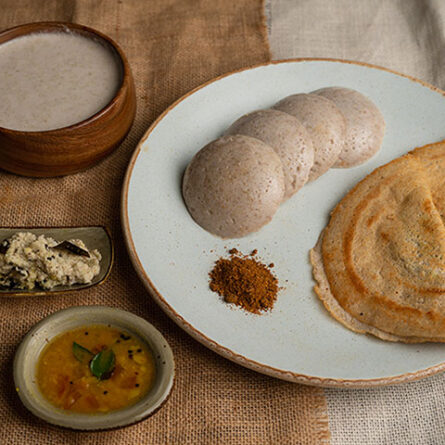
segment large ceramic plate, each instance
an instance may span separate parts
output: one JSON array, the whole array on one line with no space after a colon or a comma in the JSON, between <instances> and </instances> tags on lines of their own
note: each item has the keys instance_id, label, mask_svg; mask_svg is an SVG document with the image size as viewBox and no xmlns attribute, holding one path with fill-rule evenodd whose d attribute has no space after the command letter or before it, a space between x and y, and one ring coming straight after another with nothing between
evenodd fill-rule
<instances>
[{"instance_id":1,"label":"large ceramic plate","mask_svg":"<svg viewBox=\"0 0 445 445\"><path fill-rule=\"evenodd\" d=\"M123 189L122 217L127 244L134 265L143 282L160 305L179 325L195 338L218 353L246 367L286 380L321 386L371 386L396 383L418 379L445 369L445 344L409 345L385 342L368 336L353 333L331 318L315 296L308 254L328 220L330 211L349 189L372 170L418 146L445 138L445 99L441 91L420 82L374 66L334 60L291 60L258 66L220 77L193 91L167 109L151 127L140 143L130 163ZM206 232L193 221L183 203L180 185L185 166L200 148L220 135L238 116L256 109L268 107L287 95L335 85L356 89L371 98L383 113L387 127L382 149L379 154L362 166L350 169L333 169L314 182L307 185L279 209L272 222L258 232L238 240L222 240ZM284 286L273 310L261 316L250 314L226 304L208 288L208 273L217 257L225 256L232 246L247 254L255 248L265 263L273 262L280 284Z\"/></svg>"}]
</instances>

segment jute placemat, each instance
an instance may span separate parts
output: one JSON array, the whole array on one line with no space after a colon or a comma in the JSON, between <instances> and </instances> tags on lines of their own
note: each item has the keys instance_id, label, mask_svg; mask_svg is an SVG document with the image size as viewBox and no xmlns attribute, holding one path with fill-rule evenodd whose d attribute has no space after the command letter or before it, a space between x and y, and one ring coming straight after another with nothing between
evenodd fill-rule
<instances>
[{"instance_id":1,"label":"jute placemat","mask_svg":"<svg viewBox=\"0 0 445 445\"><path fill-rule=\"evenodd\" d=\"M65 297L7 300L0 301L0 374L0 400L1 442L12 444L137 444L142 443L165 444L308 444L328 442L326 407L322 391L276 380L251 372L217 356L190 338L163 314L140 283L129 262L122 239L119 217L121 184L128 160L138 141L154 118L176 99L194 87L218 75L244 66L266 61L270 58L263 16L263 6L261 0L151 0L94 0L0 0L0 29L31 21L52 20L72 21L94 27L116 39L127 54L135 77L138 101L137 117L131 133L121 147L101 164L81 174L55 179L27 179L0 172L0 226L19 225L72 225L105 224L110 227L116 246L116 262L110 279L103 286ZM38 320L55 311L69 306L101 304L123 308L146 318L165 334L174 351L177 365L177 377L174 392L162 410L142 423L121 430L96 433L72 432L48 425L29 414L22 406L14 390L11 369L13 354L22 337Z\"/></svg>"}]
</instances>

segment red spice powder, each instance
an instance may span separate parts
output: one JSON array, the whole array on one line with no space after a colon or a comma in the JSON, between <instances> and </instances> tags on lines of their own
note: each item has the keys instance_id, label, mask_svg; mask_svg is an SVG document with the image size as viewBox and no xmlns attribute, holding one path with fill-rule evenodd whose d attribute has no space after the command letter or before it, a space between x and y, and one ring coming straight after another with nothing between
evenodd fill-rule
<instances>
[{"instance_id":1,"label":"red spice powder","mask_svg":"<svg viewBox=\"0 0 445 445\"><path fill-rule=\"evenodd\" d=\"M250 312L258 314L264 311L272 309L279 290L278 281L267 266L256 260L252 256L257 254L256 248L251 254L251 256L243 255L236 249L231 249L228 254L232 255L228 258L220 258L215 262L215 266L209 274L210 280L210 289L223 297L226 302L235 304Z\"/></svg>"}]
</instances>

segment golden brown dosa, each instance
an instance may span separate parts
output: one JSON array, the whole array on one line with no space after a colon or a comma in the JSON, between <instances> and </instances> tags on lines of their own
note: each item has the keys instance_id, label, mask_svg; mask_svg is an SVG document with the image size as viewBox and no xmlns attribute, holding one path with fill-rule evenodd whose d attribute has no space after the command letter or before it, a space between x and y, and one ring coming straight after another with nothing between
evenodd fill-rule
<instances>
[{"instance_id":1,"label":"golden brown dosa","mask_svg":"<svg viewBox=\"0 0 445 445\"><path fill-rule=\"evenodd\" d=\"M316 282L315 291L333 317L355 332L369 333L385 340L409 342L445 341L445 229L444 220L445 198L445 141L420 148L377 169L360 182L341 200L332 213L331 218L317 245L310 253Z\"/></svg>"}]
</instances>

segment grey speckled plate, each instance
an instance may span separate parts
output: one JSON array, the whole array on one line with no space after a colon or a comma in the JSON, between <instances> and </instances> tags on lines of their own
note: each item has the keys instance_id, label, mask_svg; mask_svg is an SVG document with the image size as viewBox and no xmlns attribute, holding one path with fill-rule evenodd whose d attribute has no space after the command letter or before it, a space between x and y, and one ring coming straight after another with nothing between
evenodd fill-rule
<instances>
[{"instance_id":1,"label":"grey speckled plate","mask_svg":"<svg viewBox=\"0 0 445 445\"><path fill-rule=\"evenodd\" d=\"M288 60L258 66L222 76L194 90L168 108L151 127L141 141L130 163L123 189L122 218L126 240L133 263L144 284L168 315L197 340L223 356L259 372L291 381L321 386L360 387L393 384L422 378L445 369L445 344L407 345L387 342L349 331L329 315L313 292L314 285L308 254L329 219L329 213L346 192L371 171L415 147L445 138L445 100L443 92L419 81L375 66L338 60ZM192 220L182 200L180 185L185 166L202 146L221 135L228 126L243 114L272 105L287 95L315 90L329 86L341 86L355 89L366 95L379 107L386 121L386 132L381 151L365 164L351 169L332 169L315 181L306 185L279 209L272 222L258 232L238 240L222 240L206 232ZM247 254L256 248L266 264L273 262L275 272L283 289L272 312L260 316L247 313L224 303L208 287L208 274L217 258L225 255L232 246Z\"/></svg>"},{"instance_id":2,"label":"grey speckled plate","mask_svg":"<svg viewBox=\"0 0 445 445\"><path fill-rule=\"evenodd\" d=\"M90 250L98 249L102 256L100 263L100 273L88 284L78 284L71 286L59 286L49 290L35 289L31 290L13 289L10 290L0 289L0 297L21 297L44 296L71 292L86 288L103 283L108 277L112 267L114 259L114 252L112 240L108 230L104 227L100 226L88 226L84 227L64 227L60 228L50 227L28 227L0 228L0 242L18 232L30 232L39 235L43 235L51 237L60 242L69 239L81 239Z\"/></svg>"}]
</instances>

